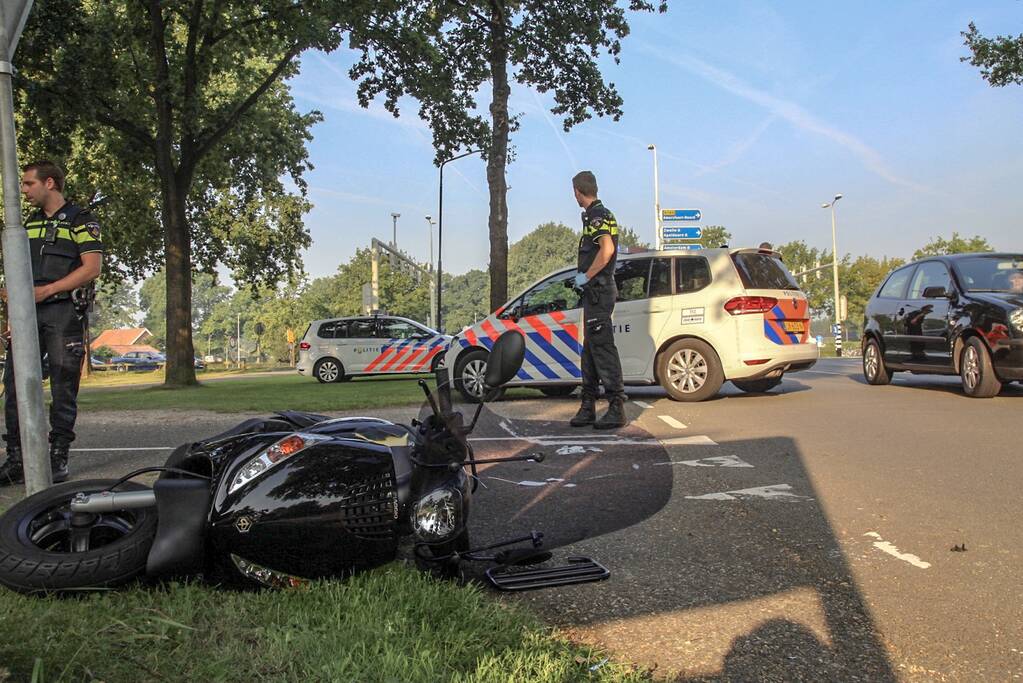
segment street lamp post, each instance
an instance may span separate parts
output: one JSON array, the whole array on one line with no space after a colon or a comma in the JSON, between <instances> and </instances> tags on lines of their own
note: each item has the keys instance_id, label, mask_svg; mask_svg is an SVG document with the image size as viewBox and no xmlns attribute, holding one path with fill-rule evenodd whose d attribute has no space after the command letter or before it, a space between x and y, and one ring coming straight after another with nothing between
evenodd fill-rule
<instances>
[{"instance_id":1,"label":"street lamp post","mask_svg":"<svg viewBox=\"0 0 1023 683\"><path fill-rule=\"evenodd\" d=\"M431 277L430 284L430 325L433 326L433 321L437 320L436 303L436 286ZM428 224L430 248L429 253L429 263L428 272L433 269L434 260L432 231L435 222L428 214L425 218Z\"/></svg>"},{"instance_id":2,"label":"street lamp post","mask_svg":"<svg viewBox=\"0 0 1023 683\"><path fill-rule=\"evenodd\" d=\"M653 152L653 175L654 197L655 223L654 221L655 239L655 246L658 251L662 248L662 239L660 227L659 185L658 178L658 171L657 150L655 144L648 144L647 149Z\"/></svg>"},{"instance_id":3,"label":"street lamp post","mask_svg":"<svg viewBox=\"0 0 1023 683\"><path fill-rule=\"evenodd\" d=\"M397 250L396 231L396 226L397 220L402 214L393 211L390 215L391 215L393 223L393 231L392 246Z\"/></svg>"},{"instance_id":4,"label":"street lamp post","mask_svg":"<svg viewBox=\"0 0 1023 683\"><path fill-rule=\"evenodd\" d=\"M471 150L462 154L452 157L441 162L439 166L439 195L438 218L437 224L438 228L437 272L436 279L436 294L437 330L442 332L442 290L441 286L442 270L442 239L443 217L443 175L444 165L449 162L474 154L481 153L481 150Z\"/></svg>"},{"instance_id":5,"label":"street lamp post","mask_svg":"<svg viewBox=\"0 0 1023 683\"><path fill-rule=\"evenodd\" d=\"M839 284L838 277L838 261L836 231L836 221L835 204L844 196L841 194L836 194L831 202L827 203L822 203L821 207L826 209L831 208L832 236L833 246L832 257L834 308L834 319L838 332L836 335L836 355L841 355L839 338L840 339L842 332L840 312Z\"/></svg>"}]
</instances>

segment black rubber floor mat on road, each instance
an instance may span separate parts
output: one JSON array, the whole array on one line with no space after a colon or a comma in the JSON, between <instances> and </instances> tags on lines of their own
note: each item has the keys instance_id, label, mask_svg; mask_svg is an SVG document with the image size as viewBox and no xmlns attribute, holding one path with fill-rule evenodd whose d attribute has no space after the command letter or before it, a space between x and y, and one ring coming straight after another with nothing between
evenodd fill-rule
<instances>
[{"instance_id":1,"label":"black rubber floor mat on road","mask_svg":"<svg viewBox=\"0 0 1023 683\"><path fill-rule=\"evenodd\" d=\"M606 579L610 576L610 572L606 567L587 557L574 556L567 559L568 564L550 567L526 568L511 566L492 567L486 571L487 578L497 589L508 591L520 591L598 581Z\"/></svg>"}]
</instances>

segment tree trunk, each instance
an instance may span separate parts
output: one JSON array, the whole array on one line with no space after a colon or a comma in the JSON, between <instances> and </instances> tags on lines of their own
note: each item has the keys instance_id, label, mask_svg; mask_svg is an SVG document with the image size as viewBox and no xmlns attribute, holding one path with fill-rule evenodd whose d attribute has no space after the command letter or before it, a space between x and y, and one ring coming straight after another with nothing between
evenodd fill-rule
<instances>
[{"instance_id":1,"label":"tree trunk","mask_svg":"<svg viewBox=\"0 0 1023 683\"><path fill-rule=\"evenodd\" d=\"M492 5L492 26L490 60L492 84L492 101L490 105L492 124L492 136L487 163L487 175L490 198L489 231L490 243L490 276L491 280L490 311L495 310L506 302L508 277L507 271L508 249L507 226L508 222L506 170L509 132L508 102L510 93L507 70L508 58L507 38L503 0L493 0Z\"/></svg>"},{"instance_id":2,"label":"tree trunk","mask_svg":"<svg viewBox=\"0 0 1023 683\"><path fill-rule=\"evenodd\" d=\"M191 320L191 268L190 239L185 210L185 197L187 192L172 180L164 182L163 219L165 234L166 280L166 311L167 319L166 352L167 358L165 380L165 386L184 386L197 384L195 373Z\"/></svg>"}]
</instances>

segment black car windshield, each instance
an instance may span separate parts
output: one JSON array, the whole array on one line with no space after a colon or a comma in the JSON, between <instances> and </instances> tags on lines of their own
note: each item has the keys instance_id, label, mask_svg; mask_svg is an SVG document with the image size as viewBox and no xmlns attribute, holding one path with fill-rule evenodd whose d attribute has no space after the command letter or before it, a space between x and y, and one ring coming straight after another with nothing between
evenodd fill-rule
<instances>
[{"instance_id":1,"label":"black car windshield","mask_svg":"<svg viewBox=\"0 0 1023 683\"><path fill-rule=\"evenodd\" d=\"M977 292L992 292L1023 293L1023 255L1018 254L969 257L955 260L954 265L960 284L966 291Z\"/></svg>"}]
</instances>

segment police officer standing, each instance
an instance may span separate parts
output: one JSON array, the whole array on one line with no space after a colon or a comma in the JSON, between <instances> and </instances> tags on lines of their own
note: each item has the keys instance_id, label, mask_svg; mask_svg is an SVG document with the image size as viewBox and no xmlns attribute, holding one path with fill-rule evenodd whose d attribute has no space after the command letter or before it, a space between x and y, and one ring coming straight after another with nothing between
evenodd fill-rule
<instances>
[{"instance_id":1,"label":"police officer standing","mask_svg":"<svg viewBox=\"0 0 1023 683\"><path fill-rule=\"evenodd\" d=\"M82 360L85 353L84 326L83 322L90 296L84 294L101 272L103 248L99 225L93 216L63 198L64 174L60 167L47 159L23 166L21 189L28 202L37 208L25 223L30 243L40 351L47 354L52 398L50 413L49 453L54 483L64 481L69 477L68 460L69 446L73 440ZM20 483L24 480L12 354L8 348L3 378L5 388L6 460L0 467L0 485Z\"/></svg>"},{"instance_id":2,"label":"police officer standing","mask_svg":"<svg viewBox=\"0 0 1023 683\"><path fill-rule=\"evenodd\" d=\"M576 286L582 290L585 333L581 362L582 378L582 405L570 422L573 427L592 425L598 429L609 429L624 426L626 422L624 403L625 397L620 358L615 344L611 317L617 296L616 284L613 276L616 264L619 235L619 228L614 216L597 198L598 189L594 173L583 170L572 179L574 192L578 205L584 209L582 216L583 228L579 244ZM603 383L610 408L600 419L596 420L595 405L599 389L598 382Z\"/></svg>"}]
</instances>

